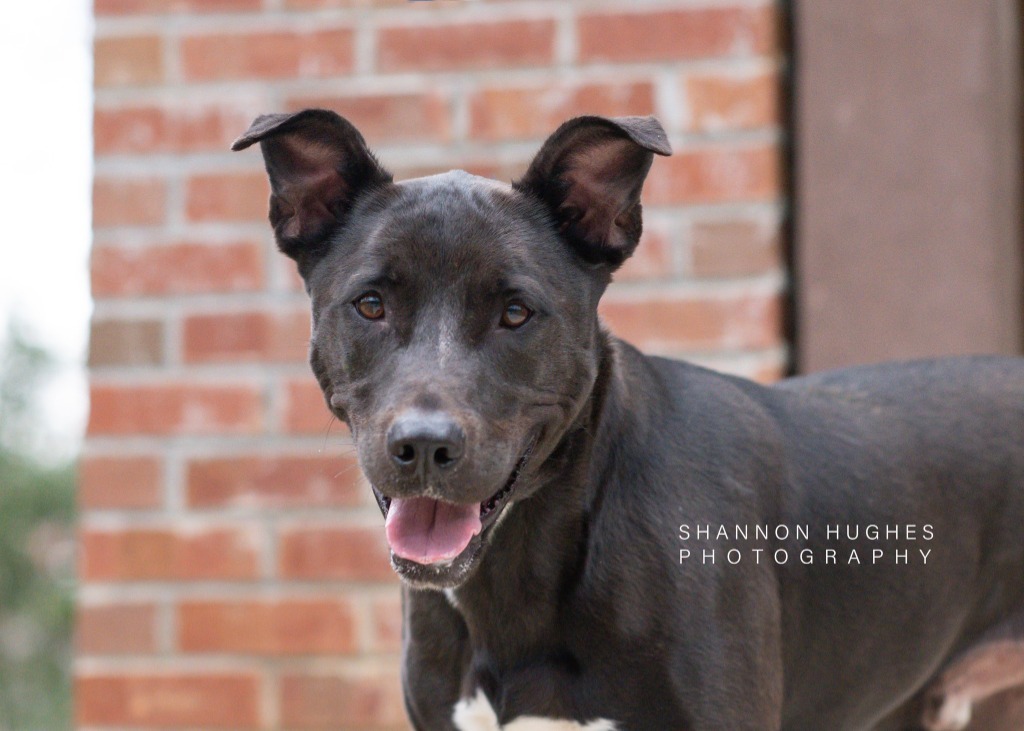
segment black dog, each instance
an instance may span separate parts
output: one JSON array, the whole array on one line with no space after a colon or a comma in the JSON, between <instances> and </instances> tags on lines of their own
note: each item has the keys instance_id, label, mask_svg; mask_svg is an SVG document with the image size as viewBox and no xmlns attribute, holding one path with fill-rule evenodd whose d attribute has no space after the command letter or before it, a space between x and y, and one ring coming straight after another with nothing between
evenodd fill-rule
<instances>
[{"instance_id":1,"label":"black dog","mask_svg":"<svg viewBox=\"0 0 1024 731\"><path fill-rule=\"evenodd\" d=\"M522 179L510 186L459 172L394 183L351 124L327 110L259 117L233 149L260 143L272 187L270 217L280 249L297 262L313 304L310 361L332 411L349 424L385 521L395 569L405 581L404 683L408 713L416 729L570 729L814 731L966 728L972 704L1024 680L1024 359L975 358L870 367L790 380L769 388L678 362L644 356L601 328L596 305L617 267L632 254L641 233L640 191L654 155L671 153L665 134L654 118L576 117L548 138Z\"/></svg>"}]
</instances>

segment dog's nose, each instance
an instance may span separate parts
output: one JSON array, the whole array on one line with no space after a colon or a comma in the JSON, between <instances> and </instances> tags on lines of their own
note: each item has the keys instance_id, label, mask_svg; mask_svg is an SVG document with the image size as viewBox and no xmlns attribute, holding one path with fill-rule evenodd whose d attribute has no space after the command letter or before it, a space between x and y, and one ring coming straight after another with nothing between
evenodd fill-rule
<instances>
[{"instance_id":1,"label":"dog's nose","mask_svg":"<svg viewBox=\"0 0 1024 731\"><path fill-rule=\"evenodd\" d=\"M455 466L464 453L465 435L463 429L449 416L442 412L429 412L414 410L398 416L389 428L387 435L387 445L392 462L403 471L425 475Z\"/></svg>"}]
</instances>

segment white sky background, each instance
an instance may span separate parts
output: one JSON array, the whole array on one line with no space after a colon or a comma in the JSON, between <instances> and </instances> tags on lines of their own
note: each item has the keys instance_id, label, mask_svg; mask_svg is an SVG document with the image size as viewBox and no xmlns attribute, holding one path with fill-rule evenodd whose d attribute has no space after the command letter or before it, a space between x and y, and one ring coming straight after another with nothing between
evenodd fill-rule
<instances>
[{"instance_id":1,"label":"white sky background","mask_svg":"<svg viewBox=\"0 0 1024 731\"><path fill-rule=\"evenodd\" d=\"M54 431L56 458L72 455L79 447L87 409L84 362L91 303L88 286L88 258L90 242L92 60L91 55L91 0L3 0L0 4L0 337L14 312L29 326L29 334L61 361L61 375L46 394L46 416Z\"/></svg>"}]
</instances>

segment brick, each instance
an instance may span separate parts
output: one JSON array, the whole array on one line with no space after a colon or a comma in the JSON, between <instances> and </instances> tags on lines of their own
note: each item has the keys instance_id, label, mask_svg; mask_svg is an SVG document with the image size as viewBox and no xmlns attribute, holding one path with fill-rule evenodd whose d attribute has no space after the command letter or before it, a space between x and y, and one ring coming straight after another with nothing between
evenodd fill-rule
<instances>
[{"instance_id":1,"label":"brick","mask_svg":"<svg viewBox=\"0 0 1024 731\"><path fill-rule=\"evenodd\" d=\"M492 160L483 161L470 160L463 163L460 167L470 174L501 181L509 182L519 179L524 175L529 163L529 159L518 161L512 160L498 161Z\"/></svg>"},{"instance_id":2,"label":"brick","mask_svg":"<svg viewBox=\"0 0 1024 731\"><path fill-rule=\"evenodd\" d=\"M450 101L447 95L437 92L384 95L380 94L353 96L301 96L290 98L285 107L292 111L310 108L325 108L334 110L353 123L372 145L388 142L423 142L429 140L443 142L452 140Z\"/></svg>"},{"instance_id":3,"label":"brick","mask_svg":"<svg viewBox=\"0 0 1024 731\"><path fill-rule=\"evenodd\" d=\"M199 222L222 221L266 221L268 216L270 187L266 174L262 172L245 173L220 173L193 176L186 183L186 214L190 220Z\"/></svg>"},{"instance_id":4,"label":"brick","mask_svg":"<svg viewBox=\"0 0 1024 731\"><path fill-rule=\"evenodd\" d=\"M282 455L278 456L240 456L193 460L187 466L187 499L189 507L198 508L252 506L264 508L327 506L355 506L363 503L364 493L369 491L364 487L355 456Z\"/></svg>"},{"instance_id":5,"label":"brick","mask_svg":"<svg viewBox=\"0 0 1024 731\"><path fill-rule=\"evenodd\" d=\"M295 526L283 529L280 534L280 575L290 579L329 579L383 581L395 581L395 576L390 566L390 557L382 520L379 527L348 526L326 527L316 527L307 525Z\"/></svg>"},{"instance_id":6,"label":"brick","mask_svg":"<svg viewBox=\"0 0 1024 731\"><path fill-rule=\"evenodd\" d=\"M768 380L784 369L780 296L764 290L763 274L782 271L779 227L770 212L782 194L777 54L777 9L765 0L688 3L583 3L567 13L546 3L484 5L469 13L400 0L95 0L98 25L94 149L100 163L92 279L101 314L92 328L93 414L78 492L83 515L78 571L85 601L78 612L78 726L85 728L263 728L397 731L408 728L399 687L402 607L383 532L345 426L332 417L317 382L304 366L309 312L294 305L302 286L290 260L273 254L266 224L268 185L257 154L222 168L192 165L222 154L258 111L268 83L279 111L326 106L352 120L373 146L414 146L422 154L390 156L399 179L458 168L503 181L521 176L538 142L574 114L628 115L660 112L658 91L680 101L677 154L656 159L645 194L645 234L637 252L617 273L601 314L613 329L655 351L687 354ZM353 84L356 23L369 42L366 72L391 78L384 85ZM573 58L557 59L562 29L571 31ZM269 368L265 377L248 379L255 365ZM290 16L284 25L269 22L267 13ZM246 14L201 19L191 13ZM316 581L346 590L315 589Z\"/></svg>"},{"instance_id":7,"label":"brick","mask_svg":"<svg viewBox=\"0 0 1024 731\"><path fill-rule=\"evenodd\" d=\"M350 672L331 675L287 674L282 677L280 688L281 721L284 726L305 729L358 729L407 728L397 669L390 672Z\"/></svg>"},{"instance_id":8,"label":"brick","mask_svg":"<svg viewBox=\"0 0 1024 731\"><path fill-rule=\"evenodd\" d=\"M157 385L93 385L90 392L91 402L88 431L92 435L132 435L137 434L160 435L248 434L259 432L263 422L263 406L261 393L255 387L234 385L186 384L170 383Z\"/></svg>"},{"instance_id":9,"label":"brick","mask_svg":"<svg viewBox=\"0 0 1024 731\"><path fill-rule=\"evenodd\" d=\"M253 11L262 9L264 0L94 0L95 14L99 16L112 15L132 15L174 13L200 13Z\"/></svg>"},{"instance_id":10,"label":"brick","mask_svg":"<svg viewBox=\"0 0 1024 731\"><path fill-rule=\"evenodd\" d=\"M682 91L690 113L690 127L691 131L706 132L726 130L745 130L778 125L780 120L779 97L779 78L773 73L760 73L749 75L700 73L687 76L682 83Z\"/></svg>"},{"instance_id":11,"label":"brick","mask_svg":"<svg viewBox=\"0 0 1024 731\"><path fill-rule=\"evenodd\" d=\"M133 247L99 244L92 249L91 276L92 293L96 297L120 297L212 293L249 292L261 289L265 284L264 259L261 245L253 241L240 241L221 244L209 244L185 241L155 246Z\"/></svg>"},{"instance_id":12,"label":"brick","mask_svg":"<svg viewBox=\"0 0 1024 731\"><path fill-rule=\"evenodd\" d=\"M248 125L251 120L249 114L240 108L224 106L145 106L107 107L97 106L94 113L94 150L98 154L157 153L227 150L232 142Z\"/></svg>"},{"instance_id":13,"label":"brick","mask_svg":"<svg viewBox=\"0 0 1024 731\"><path fill-rule=\"evenodd\" d=\"M403 4L403 0L285 0L285 6L290 9L335 9L340 5L344 7L393 7Z\"/></svg>"},{"instance_id":14,"label":"brick","mask_svg":"<svg viewBox=\"0 0 1024 731\"><path fill-rule=\"evenodd\" d=\"M289 381L285 387L285 405L284 426L288 433L330 435L338 435L344 438L348 437L348 427L337 420L328 409L323 394L315 379L311 376Z\"/></svg>"},{"instance_id":15,"label":"brick","mask_svg":"<svg viewBox=\"0 0 1024 731\"><path fill-rule=\"evenodd\" d=\"M727 220L723 221L698 221L693 224L691 247L692 273L699 277L720 277L753 275L782 269L781 250L777 226L747 220Z\"/></svg>"},{"instance_id":16,"label":"brick","mask_svg":"<svg viewBox=\"0 0 1024 731\"><path fill-rule=\"evenodd\" d=\"M165 219L166 185L164 181L157 179L117 179L96 177L93 184L93 225L97 228L108 226L129 225L150 225L162 223Z\"/></svg>"},{"instance_id":17,"label":"brick","mask_svg":"<svg viewBox=\"0 0 1024 731\"><path fill-rule=\"evenodd\" d=\"M787 365L783 362L764 365L758 368L751 375L751 379L763 384L771 384L787 376Z\"/></svg>"},{"instance_id":18,"label":"brick","mask_svg":"<svg viewBox=\"0 0 1024 731\"><path fill-rule=\"evenodd\" d=\"M404 164L400 159L397 165L387 168L393 173L395 180L399 181L431 176L444 173L454 169L464 168L460 163L453 160L450 164L441 163L437 164ZM471 174L479 174L475 172Z\"/></svg>"},{"instance_id":19,"label":"brick","mask_svg":"<svg viewBox=\"0 0 1024 731\"><path fill-rule=\"evenodd\" d=\"M157 650L156 627L157 610L154 604L114 604L79 606L76 616L75 639L76 652L86 655L127 654L141 654L152 653Z\"/></svg>"},{"instance_id":20,"label":"brick","mask_svg":"<svg viewBox=\"0 0 1024 731\"><path fill-rule=\"evenodd\" d=\"M284 281L284 286L288 291L305 293L305 285L296 265L292 260L282 257L278 259L279 265Z\"/></svg>"},{"instance_id":21,"label":"brick","mask_svg":"<svg viewBox=\"0 0 1024 731\"><path fill-rule=\"evenodd\" d=\"M603 320L611 330L639 347L660 352L676 352L684 350L737 349L755 349L776 346L782 339L781 304L778 295L704 298L683 298L666 295L652 295L644 298L628 299L609 297L602 301L599 311Z\"/></svg>"},{"instance_id":22,"label":"brick","mask_svg":"<svg viewBox=\"0 0 1024 731\"><path fill-rule=\"evenodd\" d=\"M183 352L185 361L191 363L236 362L243 361L274 362L306 362L310 332L310 317L306 310L289 313L252 312L212 315L194 315L186 317L183 324Z\"/></svg>"},{"instance_id":23,"label":"brick","mask_svg":"<svg viewBox=\"0 0 1024 731\"><path fill-rule=\"evenodd\" d=\"M761 7L732 7L626 13L605 13L585 15L578 19L579 57L582 62L609 61L621 62L686 60L706 57L763 55L775 52L777 45L777 21L773 6L766 5Z\"/></svg>"},{"instance_id":24,"label":"brick","mask_svg":"<svg viewBox=\"0 0 1024 731\"><path fill-rule=\"evenodd\" d=\"M653 166L644 189L644 202L653 205L762 201L775 199L781 192L780 152L774 144L749 147L718 147L677 153L671 157L658 159Z\"/></svg>"},{"instance_id":25,"label":"brick","mask_svg":"<svg viewBox=\"0 0 1024 731\"><path fill-rule=\"evenodd\" d=\"M164 79L163 43L160 37L155 35L140 35L142 36L102 37L96 39L94 45L94 83L97 88L134 85L145 85L159 82Z\"/></svg>"},{"instance_id":26,"label":"brick","mask_svg":"<svg viewBox=\"0 0 1024 731\"><path fill-rule=\"evenodd\" d=\"M355 647L354 620L350 605L343 600L309 599L287 599L276 601L247 600L239 601L209 601L183 602L178 610L179 646L182 651L199 653L220 652L265 655L310 655L351 653Z\"/></svg>"},{"instance_id":27,"label":"brick","mask_svg":"<svg viewBox=\"0 0 1024 731\"><path fill-rule=\"evenodd\" d=\"M434 165L396 165L391 168L396 180L402 180L428 176L446 172L455 169L460 169L470 174L495 180L508 182L520 178L525 173L530 159L520 161L510 160L497 161L493 159L480 160L476 159L464 159L453 158L450 162Z\"/></svg>"},{"instance_id":28,"label":"brick","mask_svg":"<svg viewBox=\"0 0 1024 731\"><path fill-rule=\"evenodd\" d=\"M390 596L374 598L371 603L371 619L370 650L374 652L397 652L401 650L403 614L400 595L395 594Z\"/></svg>"},{"instance_id":29,"label":"brick","mask_svg":"<svg viewBox=\"0 0 1024 731\"><path fill-rule=\"evenodd\" d=\"M351 72L353 65L353 32L348 28L303 32L267 32L199 35L184 38L181 47L184 74L189 80L204 81L244 79L267 80L289 78L333 77Z\"/></svg>"},{"instance_id":30,"label":"brick","mask_svg":"<svg viewBox=\"0 0 1024 731\"><path fill-rule=\"evenodd\" d=\"M258 537L255 530L240 528L210 528L177 531L167 528L145 528L118 530L84 529L81 534L79 562L79 576L86 582L185 581L242 580L255 579L258 573Z\"/></svg>"},{"instance_id":31,"label":"brick","mask_svg":"<svg viewBox=\"0 0 1024 731\"><path fill-rule=\"evenodd\" d=\"M142 456L85 456L80 463L78 477L78 504L84 509L141 509L158 507L162 500L162 462L158 457Z\"/></svg>"},{"instance_id":32,"label":"brick","mask_svg":"<svg viewBox=\"0 0 1024 731\"><path fill-rule=\"evenodd\" d=\"M654 225L645 222L643 235L634 253L614 275L614 281L656 280L670 277L676 273L672 255L670 232Z\"/></svg>"},{"instance_id":33,"label":"brick","mask_svg":"<svg viewBox=\"0 0 1024 731\"><path fill-rule=\"evenodd\" d=\"M108 366L139 366L160 364L164 358L163 344L164 338L163 324L155 320L140 320L113 319L109 320L94 320L91 324L88 365L93 368Z\"/></svg>"},{"instance_id":34,"label":"brick","mask_svg":"<svg viewBox=\"0 0 1024 731\"><path fill-rule=\"evenodd\" d=\"M490 140L542 138L554 131L565 120L577 115L592 114L607 116L643 115L653 113L655 109L653 86L650 82L624 82L611 84L590 84L574 86L556 85L541 87L507 87L487 88L473 94L470 99L471 136Z\"/></svg>"},{"instance_id":35,"label":"brick","mask_svg":"<svg viewBox=\"0 0 1024 731\"><path fill-rule=\"evenodd\" d=\"M78 726L133 726L155 728L186 726L225 729L255 728L261 725L259 705L260 677L250 673L195 673L191 674L91 674L78 677L75 683L76 714Z\"/></svg>"},{"instance_id":36,"label":"brick","mask_svg":"<svg viewBox=\"0 0 1024 731\"><path fill-rule=\"evenodd\" d=\"M555 23L551 20L510 20L505 22L463 23L438 25L381 27L378 32L378 66L383 71L448 71L545 65L554 62Z\"/></svg>"}]
</instances>

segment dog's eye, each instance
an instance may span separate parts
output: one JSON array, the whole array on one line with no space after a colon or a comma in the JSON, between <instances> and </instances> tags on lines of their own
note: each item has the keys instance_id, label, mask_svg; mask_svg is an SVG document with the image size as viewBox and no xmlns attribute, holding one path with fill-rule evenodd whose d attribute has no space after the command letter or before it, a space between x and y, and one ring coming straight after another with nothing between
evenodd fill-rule
<instances>
[{"instance_id":1,"label":"dog's eye","mask_svg":"<svg viewBox=\"0 0 1024 731\"><path fill-rule=\"evenodd\" d=\"M522 326L529 320L534 312L521 302L513 301L507 305L502 315L501 321L501 325L506 328L514 329Z\"/></svg>"},{"instance_id":2,"label":"dog's eye","mask_svg":"<svg viewBox=\"0 0 1024 731\"><path fill-rule=\"evenodd\" d=\"M375 292L370 292L360 296L353 303L358 313L363 317L369 320L377 320L382 318L386 314L381 296Z\"/></svg>"}]
</instances>

